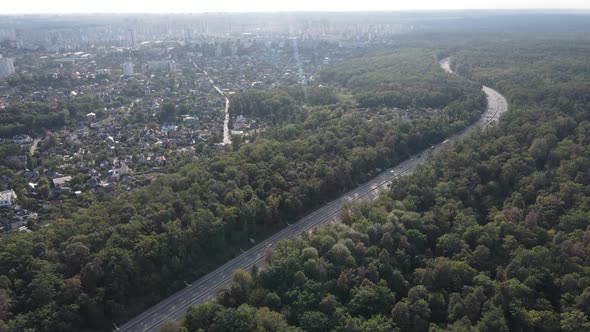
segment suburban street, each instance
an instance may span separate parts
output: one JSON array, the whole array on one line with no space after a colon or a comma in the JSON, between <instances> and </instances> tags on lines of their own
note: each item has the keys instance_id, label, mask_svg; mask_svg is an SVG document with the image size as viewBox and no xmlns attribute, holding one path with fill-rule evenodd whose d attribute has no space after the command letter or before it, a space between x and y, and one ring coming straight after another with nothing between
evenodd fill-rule
<instances>
[{"instance_id":1,"label":"suburban street","mask_svg":"<svg viewBox=\"0 0 590 332\"><path fill-rule=\"evenodd\" d=\"M223 131L223 143L224 145L229 144L231 144L231 142L229 126L230 115L229 110L230 104L229 100L223 92L217 85L213 85L215 89L225 100L224 116ZM213 82L212 78L210 82Z\"/></svg>"},{"instance_id":2,"label":"suburban street","mask_svg":"<svg viewBox=\"0 0 590 332\"><path fill-rule=\"evenodd\" d=\"M223 136L222 145L231 144L231 137L229 128L230 112L229 114L230 101L221 89L216 85L214 81L204 69L203 72L213 86L216 91L225 99L224 115L223 132ZM192 61L193 66L198 69L197 65Z\"/></svg>"},{"instance_id":3,"label":"suburban street","mask_svg":"<svg viewBox=\"0 0 590 332\"><path fill-rule=\"evenodd\" d=\"M479 127L485 127L498 120L499 116L507 110L507 100L495 90L484 86L483 91L487 94L488 105L486 110L478 121L461 132L436 145L408 158L408 159L394 167L386 170L368 182L348 192L318 209L263 241L196 281L127 322L123 325L115 328L115 331L156 331L162 322L166 320L177 320L181 319L189 307L205 302L213 298L218 288L230 284L232 277L232 272L238 268L249 270L253 264L261 265L263 260L265 251L279 241L292 238L315 227L325 225L336 221L339 212L347 202L359 200L374 200L380 191L387 189L387 185L396 177L413 171L417 165L428 159L431 153L439 151ZM440 61L441 67L451 74L450 59L446 58Z\"/></svg>"}]
</instances>

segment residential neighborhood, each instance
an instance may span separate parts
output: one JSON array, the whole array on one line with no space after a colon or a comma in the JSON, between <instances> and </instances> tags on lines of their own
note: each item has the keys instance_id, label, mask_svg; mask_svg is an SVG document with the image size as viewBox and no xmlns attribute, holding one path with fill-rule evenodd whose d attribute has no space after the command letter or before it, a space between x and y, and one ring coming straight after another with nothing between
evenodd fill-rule
<instances>
[{"instance_id":1,"label":"residential neighborhood","mask_svg":"<svg viewBox=\"0 0 590 332\"><path fill-rule=\"evenodd\" d=\"M112 36L122 36L122 42L76 42L63 31L52 31L48 43L22 33L11 43L1 46L0 51L14 63L14 71L0 79L0 114L5 120L0 131L0 189L6 190L6 203L1 204L3 210L5 230L19 230L7 217L25 221L34 216L36 221L54 220L76 206L83 205L88 195L116 195L151 182L159 176L192 161L212 158L230 149L224 144L224 135L239 137L242 143L248 143L274 126L274 121L254 115L234 113L229 109L229 121L225 121L226 99L248 90L268 90L296 85L303 87L320 86L313 77L322 67L364 52L366 43L342 44L343 37L330 36L319 26L314 35L307 32L270 31L253 33L191 33L190 37L157 39L145 36L139 41L137 35L113 30Z\"/></svg>"}]
</instances>

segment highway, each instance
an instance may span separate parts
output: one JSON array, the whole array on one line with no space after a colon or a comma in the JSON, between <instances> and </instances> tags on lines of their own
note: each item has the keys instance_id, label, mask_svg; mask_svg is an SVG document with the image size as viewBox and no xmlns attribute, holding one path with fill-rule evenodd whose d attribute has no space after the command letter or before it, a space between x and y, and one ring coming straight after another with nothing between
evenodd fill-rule
<instances>
[{"instance_id":1,"label":"highway","mask_svg":"<svg viewBox=\"0 0 590 332\"><path fill-rule=\"evenodd\" d=\"M388 184L395 178L413 171L417 165L424 162L431 153L438 151L449 145L478 127L485 127L498 120L499 116L507 110L507 103L505 98L495 90L484 86L483 91L487 94L488 105L486 110L478 121L462 131L441 143L410 157L405 161L390 169L386 170L368 182L346 193L271 236L233 259L142 313L118 328L114 323L115 331L135 332L156 331L162 322L166 320L180 320L189 307L208 301L214 297L218 288L231 283L233 271L239 268L249 270L253 264L262 265L265 251L279 241L292 238L315 227L325 225L336 221L339 212L346 203L357 200L373 200L377 198L379 192L387 188ZM450 59L446 58L440 61L441 67L453 75L450 66Z\"/></svg>"}]
</instances>

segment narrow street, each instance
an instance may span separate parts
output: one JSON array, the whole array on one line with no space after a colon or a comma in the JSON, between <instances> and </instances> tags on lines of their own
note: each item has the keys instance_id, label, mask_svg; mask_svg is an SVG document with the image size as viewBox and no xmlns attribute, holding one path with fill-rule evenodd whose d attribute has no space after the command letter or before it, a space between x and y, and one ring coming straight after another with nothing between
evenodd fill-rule
<instances>
[{"instance_id":1,"label":"narrow street","mask_svg":"<svg viewBox=\"0 0 590 332\"><path fill-rule=\"evenodd\" d=\"M225 99L224 117L223 128L223 139L222 144L224 145L231 144L231 137L229 128L230 112L229 114L230 101L220 88L216 85L213 79L208 75L207 71L204 70L202 71L209 80L209 81L213 86L216 91ZM197 65L193 61L193 66L198 69Z\"/></svg>"},{"instance_id":2,"label":"narrow street","mask_svg":"<svg viewBox=\"0 0 590 332\"><path fill-rule=\"evenodd\" d=\"M35 138L29 150L30 154L33 155L37 147L37 146L41 139L39 138Z\"/></svg>"}]
</instances>

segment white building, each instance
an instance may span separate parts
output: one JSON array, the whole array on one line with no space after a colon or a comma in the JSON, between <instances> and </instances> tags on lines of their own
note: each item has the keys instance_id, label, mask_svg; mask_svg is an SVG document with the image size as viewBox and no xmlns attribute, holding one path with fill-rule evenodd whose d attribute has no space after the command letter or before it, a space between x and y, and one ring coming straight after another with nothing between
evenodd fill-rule
<instances>
[{"instance_id":1,"label":"white building","mask_svg":"<svg viewBox=\"0 0 590 332\"><path fill-rule=\"evenodd\" d=\"M92 112L91 112L87 114L86 117L89 122L95 122L96 120L96 113Z\"/></svg>"},{"instance_id":2,"label":"white building","mask_svg":"<svg viewBox=\"0 0 590 332\"><path fill-rule=\"evenodd\" d=\"M176 69L176 65L174 61L149 61L148 64L148 70L153 71L161 70L168 71L173 71Z\"/></svg>"},{"instance_id":3,"label":"white building","mask_svg":"<svg viewBox=\"0 0 590 332\"><path fill-rule=\"evenodd\" d=\"M165 124L161 126L161 130L163 133L167 133L172 131L176 131L178 128L178 126L174 124Z\"/></svg>"},{"instance_id":4,"label":"white building","mask_svg":"<svg viewBox=\"0 0 590 332\"><path fill-rule=\"evenodd\" d=\"M2 58L0 54L0 77L5 77L10 75L14 73L15 71L14 67L13 60L9 58Z\"/></svg>"},{"instance_id":5,"label":"white building","mask_svg":"<svg viewBox=\"0 0 590 332\"><path fill-rule=\"evenodd\" d=\"M16 144L29 144L33 142L33 139L28 135L17 135L13 137L13 143Z\"/></svg>"},{"instance_id":6,"label":"white building","mask_svg":"<svg viewBox=\"0 0 590 332\"><path fill-rule=\"evenodd\" d=\"M13 189L9 190L8 190L0 192L0 207L11 207L15 202L17 198L16 194Z\"/></svg>"},{"instance_id":7,"label":"white building","mask_svg":"<svg viewBox=\"0 0 590 332\"><path fill-rule=\"evenodd\" d=\"M65 187L68 182L71 181L71 176L63 176L65 177L54 178L52 181L55 188L60 188Z\"/></svg>"},{"instance_id":8,"label":"white building","mask_svg":"<svg viewBox=\"0 0 590 332\"><path fill-rule=\"evenodd\" d=\"M127 76L130 76L134 74L134 68L133 63L129 62L125 62L123 65L123 74Z\"/></svg>"},{"instance_id":9,"label":"white building","mask_svg":"<svg viewBox=\"0 0 590 332\"><path fill-rule=\"evenodd\" d=\"M132 171L128 166L127 164L123 163L121 163L119 168L115 168L110 172L112 172L112 176L118 178L121 176L131 173Z\"/></svg>"}]
</instances>

